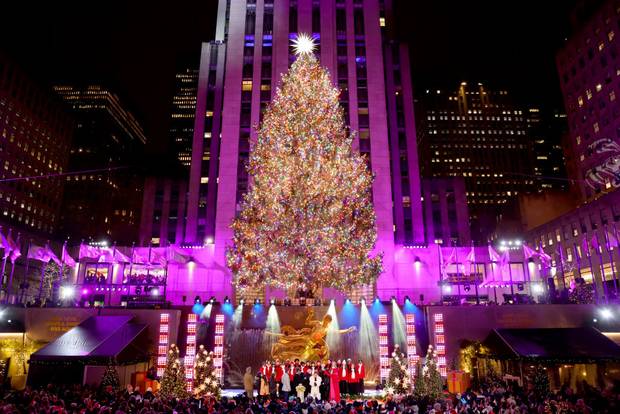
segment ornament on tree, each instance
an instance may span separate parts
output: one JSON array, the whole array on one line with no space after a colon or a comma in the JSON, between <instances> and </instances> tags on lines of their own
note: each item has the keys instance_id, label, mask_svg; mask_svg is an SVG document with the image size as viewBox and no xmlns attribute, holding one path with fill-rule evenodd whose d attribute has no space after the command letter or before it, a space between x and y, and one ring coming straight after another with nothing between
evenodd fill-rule
<instances>
[{"instance_id":1,"label":"ornament on tree","mask_svg":"<svg viewBox=\"0 0 620 414\"><path fill-rule=\"evenodd\" d=\"M392 356L391 365L385 389L384 389L387 395L400 394L400 395L408 393L410 384L409 377L409 373L407 369L406 357L400 349L399 345L396 344Z\"/></svg>"},{"instance_id":2,"label":"ornament on tree","mask_svg":"<svg viewBox=\"0 0 620 414\"><path fill-rule=\"evenodd\" d=\"M234 274L234 283L240 292L269 285L279 288L313 290L321 286L342 290L374 282L382 270L382 255L370 256L376 241L375 211L371 201L372 176L368 169L365 158L352 148L354 135L345 127L343 110L339 103L339 91L333 85L328 72L321 66L312 52L312 40L301 34L296 42L297 59L282 80L282 84L267 109L249 160L248 172L253 178L252 188L244 197L240 213L233 223L233 246L227 250L227 264Z\"/></svg>"},{"instance_id":3,"label":"ornament on tree","mask_svg":"<svg viewBox=\"0 0 620 414\"><path fill-rule=\"evenodd\" d=\"M162 377L159 392L160 395L165 398L175 398L179 399L187 397L185 373L184 365L180 359L178 347L174 344L171 344L167 356L166 366Z\"/></svg>"},{"instance_id":4,"label":"ornament on tree","mask_svg":"<svg viewBox=\"0 0 620 414\"><path fill-rule=\"evenodd\" d=\"M201 344L194 360L194 385L193 387L195 396L199 398L207 395L219 397L221 392L221 388L217 379L213 356L213 352L208 352Z\"/></svg>"}]
</instances>

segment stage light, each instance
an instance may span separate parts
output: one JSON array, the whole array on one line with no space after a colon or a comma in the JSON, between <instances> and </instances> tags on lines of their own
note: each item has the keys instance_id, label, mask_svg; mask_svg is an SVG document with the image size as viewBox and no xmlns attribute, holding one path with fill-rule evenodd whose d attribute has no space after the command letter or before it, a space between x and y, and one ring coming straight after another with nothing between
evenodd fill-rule
<instances>
[{"instance_id":1,"label":"stage light","mask_svg":"<svg viewBox=\"0 0 620 414\"><path fill-rule=\"evenodd\" d=\"M153 288L150 293L151 293L152 296L159 296L159 289L157 288Z\"/></svg>"},{"instance_id":2,"label":"stage light","mask_svg":"<svg viewBox=\"0 0 620 414\"><path fill-rule=\"evenodd\" d=\"M364 306L366 305L366 301L365 298L361 298L360 303L363 307Z\"/></svg>"},{"instance_id":3,"label":"stage light","mask_svg":"<svg viewBox=\"0 0 620 414\"><path fill-rule=\"evenodd\" d=\"M4 310L1 310L0 313L0 320L2 320L4 315Z\"/></svg>"},{"instance_id":4,"label":"stage light","mask_svg":"<svg viewBox=\"0 0 620 414\"><path fill-rule=\"evenodd\" d=\"M335 300L333 299L330 300L330 305L335 305Z\"/></svg>"},{"instance_id":5,"label":"stage light","mask_svg":"<svg viewBox=\"0 0 620 414\"><path fill-rule=\"evenodd\" d=\"M211 237L207 237L205 240L206 244L208 245L213 244L213 238Z\"/></svg>"},{"instance_id":6,"label":"stage light","mask_svg":"<svg viewBox=\"0 0 620 414\"><path fill-rule=\"evenodd\" d=\"M201 303L201 297L197 295L194 300L195 303Z\"/></svg>"},{"instance_id":7,"label":"stage light","mask_svg":"<svg viewBox=\"0 0 620 414\"><path fill-rule=\"evenodd\" d=\"M464 291L467 292L471 291L470 290L470 286L469 285L465 285L464 287Z\"/></svg>"},{"instance_id":8,"label":"stage light","mask_svg":"<svg viewBox=\"0 0 620 414\"><path fill-rule=\"evenodd\" d=\"M528 260L528 263L534 263L534 260L531 256Z\"/></svg>"},{"instance_id":9,"label":"stage light","mask_svg":"<svg viewBox=\"0 0 620 414\"><path fill-rule=\"evenodd\" d=\"M446 293L451 293L452 289L450 285L444 285L442 288L443 292Z\"/></svg>"},{"instance_id":10,"label":"stage light","mask_svg":"<svg viewBox=\"0 0 620 414\"><path fill-rule=\"evenodd\" d=\"M275 300L276 299L272 298L270 300L270 305L275 305Z\"/></svg>"},{"instance_id":11,"label":"stage light","mask_svg":"<svg viewBox=\"0 0 620 414\"><path fill-rule=\"evenodd\" d=\"M599 310L599 312L600 316L604 319L612 319L614 315L613 316L613 312L609 309L607 308L603 308Z\"/></svg>"},{"instance_id":12,"label":"stage light","mask_svg":"<svg viewBox=\"0 0 620 414\"><path fill-rule=\"evenodd\" d=\"M351 302L351 301L348 297L345 301L346 304L350 304Z\"/></svg>"},{"instance_id":13,"label":"stage light","mask_svg":"<svg viewBox=\"0 0 620 414\"><path fill-rule=\"evenodd\" d=\"M396 297L394 296L391 297L391 301L392 303L396 302Z\"/></svg>"},{"instance_id":14,"label":"stage light","mask_svg":"<svg viewBox=\"0 0 620 414\"><path fill-rule=\"evenodd\" d=\"M241 306L242 305L243 306L245 302L245 299L242 298L239 302Z\"/></svg>"},{"instance_id":15,"label":"stage light","mask_svg":"<svg viewBox=\"0 0 620 414\"><path fill-rule=\"evenodd\" d=\"M380 299L377 295L374 300L375 303L379 303L380 301Z\"/></svg>"},{"instance_id":16,"label":"stage light","mask_svg":"<svg viewBox=\"0 0 620 414\"><path fill-rule=\"evenodd\" d=\"M225 302L226 304L230 303L230 300L228 296L225 296L224 300L224 304Z\"/></svg>"},{"instance_id":17,"label":"stage light","mask_svg":"<svg viewBox=\"0 0 620 414\"><path fill-rule=\"evenodd\" d=\"M216 301L214 296L212 296L209 301L211 304L214 304L215 302Z\"/></svg>"},{"instance_id":18,"label":"stage light","mask_svg":"<svg viewBox=\"0 0 620 414\"><path fill-rule=\"evenodd\" d=\"M87 295L89 294L89 290L85 288L86 289L82 289L82 293L83 295Z\"/></svg>"},{"instance_id":19,"label":"stage light","mask_svg":"<svg viewBox=\"0 0 620 414\"><path fill-rule=\"evenodd\" d=\"M257 305L261 304L261 300L258 298L256 298L254 302L255 305Z\"/></svg>"},{"instance_id":20,"label":"stage light","mask_svg":"<svg viewBox=\"0 0 620 414\"><path fill-rule=\"evenodd\" d=\"M544 289L542 285L538 283L532 285L532 291L535 293L540 294L544 292Z\"/></svg>"},{"instance_id":21,"label":"stage light","mask_svg":"<svg viewBox=\"0 0 620 414\"><path fill-rule=\"evenodd\" d=\"M405 298L404 302L406 303L410 302L410 298L407 294L407 296L405 296Z\"/></svg>"},{"instance_id":22,"label":"stage light","mask_svg":"<svg viewBox=\"0 0 620 414\"><path fill-rule=\"evenodd\" d=\"M60 291L60 298L63 299L70 299L74 297L75 293L75 288L72 286L61 286Z\"/></svg>"}]
</instances>

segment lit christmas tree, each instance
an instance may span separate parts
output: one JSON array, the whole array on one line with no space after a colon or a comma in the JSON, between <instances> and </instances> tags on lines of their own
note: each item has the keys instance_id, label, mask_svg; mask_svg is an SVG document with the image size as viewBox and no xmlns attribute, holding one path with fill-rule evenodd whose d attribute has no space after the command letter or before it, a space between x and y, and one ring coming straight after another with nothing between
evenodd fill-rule
<instances>
[{"instance_id":1,"label":"lit christmas tree","mask_svg":"<svg viewBox=\"0 0 620 414\"><path fill-rule=\"evenodd\" d=\"M443 392L443 386L444 382L438 369L437 362L437 355L432 345L429 345L423 369L423 376L425 396L431 399L439 398Z\"/></svg>"},{"instance_id":2,"label":"lit christmas tree","mask_svg":"<svg viewBox=\"0 0 620 414\"><path fill-rule=\"evenodd\" d=\"M372 177L362 156L352 149L353 134L345 127L343 113L338 101L339 91L333 86L328 72L320 66L312 51L312 39L300 34L295 46L297 57L265 113L256 144L252 149L248 170L253 179L251 190L245 195L239 217L233 222L234 244L227 252L227 262L234 275L234 283L241 292L249 288L259 288L269 285L286 289L290 288L312 290L322 286L344 290L359 285L372 283L381 272L381 255L370 257L376 241L375 213L371 201Z\"/></svg>"},{"instance_id":3,"label":"lit christmas tree","mask_svg":"<svg viewBox=\"0 0 620 414\"><path fill-rule=\"evenodd\" d=\"M411 386L411 382L408 369L408 363L406 358L397 343L392 354L390 372L389 370L388 379L384 390L387 395L400 394L400 395L408 393Z\"/></svg>"},{"instance_id":4,"label":"lit christmas tree","mask_svg":"<svg viewBox=\"0 0 620 414\"><path fill-rule=\"evenodd\" d=\"M208 352L201 344L194 360L194 387L193 385L194 394L198 397L209 395L214 396L219 396L221 391L220 385L215 370L213 352Z\"/></svg>"},{"instance_id":5,"label":"lit christmas tree","mask_svg":"<svg viewBox=\"0 0 620 414\"><path fill-rule=\"evenodd\" d=\"M163 398L176 398L178 399L187 397L185 373L184 366L180 358L178 348L175 344L171 344L167 356L166 366L161 381L159 393Z\"/></svg>"},{"instance_id":6,"label":"lit christmas tree","mask_svg":"<svg viewBox=\"0 0 620 414\"><path fill-rule=\"evenodd\" d=\"M416 370L414 379L413 390L413 396L418 400L425 398L427 394L425 381L424 380L424 372L422 364L419 360L416 365Z\"/></svg>"},{"instance_id":7,"label":"lit christmas tree","mask_svg":"<svg viewBox=\"0 0 620 414\"><path fill-rule=\"evenodd\" d=\"M110 361L107 366L102 377L100 385L103 388L110 387L114 391L118 391L120 384L120 379L118 373L116 369L112 363L112 361Z\"/></svg>"}]
</instances>

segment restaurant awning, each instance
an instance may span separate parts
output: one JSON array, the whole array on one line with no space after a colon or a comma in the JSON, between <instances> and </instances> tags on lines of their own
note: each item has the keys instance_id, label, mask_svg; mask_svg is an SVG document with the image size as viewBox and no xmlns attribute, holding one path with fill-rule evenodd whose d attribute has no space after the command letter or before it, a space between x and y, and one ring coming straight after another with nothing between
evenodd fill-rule
<instances>
[{"instance_id":1,"label":"restaurant awning","mask_svg":"<svg viewBox=\"0 0 620 414\"><path fill-rule=\"evenodd\" d=\"M124 365L148 360L148 350L145 324L130 323L134 316L94 316L87 319L58 338L31 355L30 364L45 363L77 363L85 365L106 365L111 362L117 365Z\"/></svg>"},{"instance_id":2,"label":"restaurant awning","mask_svg":"<svg viewBox=\"0 0 620 414\"><path fill-rule=\"evenodd\" d=\"M506 329L495 329L488 335L483 344L489 351L484 357L499 359L528 360L544 362L571 363L581 363L605 361L620 361L620 347L596 329L591 327L579 327L577 328Z\"/></svg>"}]
</instances>

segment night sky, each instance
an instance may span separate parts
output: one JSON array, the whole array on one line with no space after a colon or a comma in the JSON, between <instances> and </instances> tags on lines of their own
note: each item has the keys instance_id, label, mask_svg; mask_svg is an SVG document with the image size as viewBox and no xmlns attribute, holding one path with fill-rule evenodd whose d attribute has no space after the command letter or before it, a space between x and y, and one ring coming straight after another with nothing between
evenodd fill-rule
<instances>
[{"instance_id":1,"label":"night sky","mask_svg":"<svg viewBox=\"0 0 620 414\"><path fill-rule=\"evenodd\" d=\"M21 1L11 10L4 10L0 33L0 48L20 64L33 77L43 84L61 81L102 81L112 85L144 124L150 144L149 151L154 154L164 152L167 146L168 119L175 70L198 65L200 43L213 38L217 0L158 2L140 0L124 1L109 1L41 2ZM461 80L480 81L491 87L511 90L520 102L552 108L561 107L561 98L554 60L555 52L567 35L570 9L575 0L521 0L517 1L467 0L440 1L436 0L398 0L401 38L410 43L414 86L420 92L427 88L454 88Z\"/></svg>"}]
</instances>

